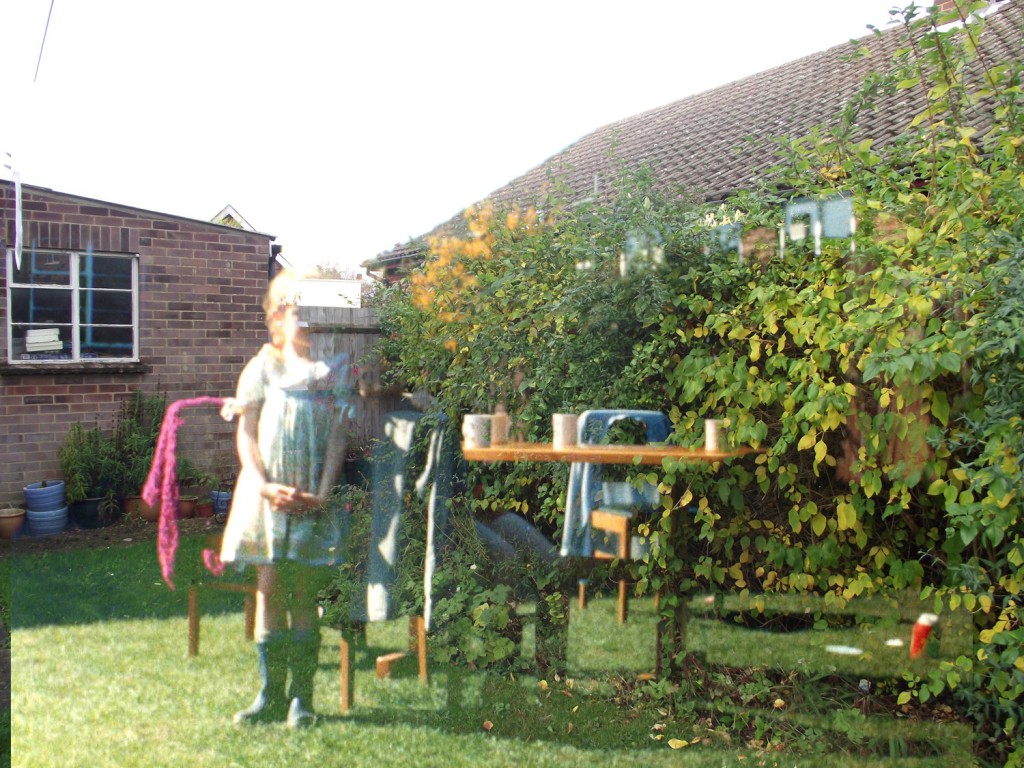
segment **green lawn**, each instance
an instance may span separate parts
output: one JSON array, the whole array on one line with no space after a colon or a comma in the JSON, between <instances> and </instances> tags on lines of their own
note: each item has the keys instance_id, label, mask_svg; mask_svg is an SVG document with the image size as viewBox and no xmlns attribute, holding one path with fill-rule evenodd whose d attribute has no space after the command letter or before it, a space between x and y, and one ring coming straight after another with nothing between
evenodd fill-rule
<instances>
[{"instance_id":1,"label":"green lawn","mask_svg":"<svg viewBox=\"0 0 1024 768\"><path fill-rule=\"evenodd\" d=\"M5 633L10 624L11 584L9 559L0 558L0 623L5 629L0 648L5 652L10 646L10 637ZM3 709L0 713L0 768L5 768L10 765L10 736L11 714L9 709Z\"/></svg>"},{"instance_id":2,"label":"green lawn","mask_svg":"<svg viewBox=\"0 0 1024 768\"><path fill-rule=\"evenodd\" d=\"M230 725L230 713L250 702L255 687L254 654L244 639L240 596L206 591L201 652L195 659L186 657L186 585L198 572L198 538L184 540L179 555L178 591L171 592L160 582L152 543L116 548L16 557L12 561L13 693L11 752L14 766L296 766L589 766L946 766L970 765L970 730L962 724L915 721L886 715L882 697L856 696L859 676L878 682L907 668L906 650L885 646L888 637L908 636L908 625L898 611L884 622L782 632L743 628L727 618L742 607L728 599L721 608L725 620L699 616L691 622L690 646L704 653L709 667L690 669L694 698L674 707L650 696L665 684L637 682L637 674L652 666L654 613L650 601L634 600L629 624L618 626L611 599L596 599L585 612L572 610L568 678L498 675L432 666L428 687L420 687L411 668L399 666L395 680L375 680L373 657L405 645L404 621L370 625L368 651L356 657L355 705L347 716L340 715L336 632L326 629L317 682L318 727L297 733L276 724L241 730ZM942 654L960 652L965 637L947 631L942 638ZM857 645L863 656L833 656L823 649L830 644ZM835 750L835 733L844 735L848 749ZM919 673L935 660L917 663Z\"/></svg>"}]
</instances>

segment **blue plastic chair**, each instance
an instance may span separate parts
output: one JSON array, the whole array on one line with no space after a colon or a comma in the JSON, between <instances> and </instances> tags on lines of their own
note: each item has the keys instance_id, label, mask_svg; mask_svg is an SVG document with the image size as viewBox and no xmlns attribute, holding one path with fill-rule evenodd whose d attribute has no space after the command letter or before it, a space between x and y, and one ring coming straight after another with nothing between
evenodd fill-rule
<instances>
[{"instance_id":1,"label":"blue plastic chair","mask_svg":"<svg viewBox=\"0 0 1024 768\"><path fill-rule=\"evenodd\" d=\"M660 496L655 485L649 483L640 488L627 481L603 481L601 464L572 463L570 473L561 555L626 560L642 556L648 547L646 540L634 533L637 521L652 514L660 505ZM647 443L664 442L670 434L671 422L665 414L655 411L623 409L587 410L578 417L577 436L579 444L597 444L605 441L609 431L616 423L623 421L635 422L645 426ZM618 614L620 623L625 623L628 613L628 584L624 578L619 580ZM579 606L584 608L586 604L586 581L581 581L579 587Z\"/></svg>"}]
</instances>

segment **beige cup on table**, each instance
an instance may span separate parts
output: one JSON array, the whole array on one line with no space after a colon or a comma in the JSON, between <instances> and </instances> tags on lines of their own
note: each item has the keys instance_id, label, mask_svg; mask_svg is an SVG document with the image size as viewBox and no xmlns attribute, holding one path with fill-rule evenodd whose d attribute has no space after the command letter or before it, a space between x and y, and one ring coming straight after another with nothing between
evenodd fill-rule
<instances>
[{"instance_id":1,"label":"beige cup on table","mask_svg":"<svg viewBox=\"0 0 1024 768\"><path fill-rule=\"evenodd\" d=\"M473 449L490 447L491 439L491 416L484 414L468 414L463 417L462 431L464 447Z\"/></svg>"},{"instance_id":2,"label":"beige cup on table","mask_svg":"<svg viewBox=\"0 0 1024 768\"><path fill-rule=\"evenodd\" d=\"M490 418L490 445L502 445L508 443L510 434L510 417L505 413L500 412L493 414Z\"/></svg>"},{"instance_id":3,"label":"beige cup on table","mask_svg":"<svg viewBox=\"0 0 1024 768\"><path fill-rule=\"evenodd\" d=\"M574 414L552 414L553 445L554 449L559 450L570 448L575 446L577 442L577 416Z\"/></svg>"},{"instance_id":4,"label":"beige cup on table","mask_svg":"<svg viewBox=\"0 0 1024 768\"><path fill-rule=\"evenodd\" d=\"M705 419L705 450L709 452L718 452L727 450L727 430L723 419Z\"/></svg>"}]
</instances>

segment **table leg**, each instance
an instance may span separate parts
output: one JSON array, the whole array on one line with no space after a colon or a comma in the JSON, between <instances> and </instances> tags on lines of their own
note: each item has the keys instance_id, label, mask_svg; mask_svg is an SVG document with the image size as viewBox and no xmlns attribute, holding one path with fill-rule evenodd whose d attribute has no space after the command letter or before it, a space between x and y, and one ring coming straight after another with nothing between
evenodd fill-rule
<instances>
[{"instance_id":1,"label":"table leg","mask_svg":"<svg viewBox=\"0 0 1024 768\"><path fill-rule=\"evenodd\" d=\"M188 594L188 656L197 656L199 649L200 621L198 587L194 584L190 586Z\"/></svg>"},{"instance_id":2,"label":"table leg","mask_svg":"<svg viewBox=\"0 0 1024 768\"><path fill-rule=\"evenodd\" d=\"M339 645L340 687L340 709L342 713L348 713L350 709L352 701L352 685L351 662L352 651L350 643L343 633L340 638Z\"/></svg>"}]
</instances>

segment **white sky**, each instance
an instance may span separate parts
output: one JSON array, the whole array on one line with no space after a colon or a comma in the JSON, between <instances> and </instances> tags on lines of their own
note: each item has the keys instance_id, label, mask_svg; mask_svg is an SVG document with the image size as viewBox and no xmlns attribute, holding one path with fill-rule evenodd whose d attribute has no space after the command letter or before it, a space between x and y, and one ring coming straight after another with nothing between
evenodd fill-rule
<instances>
[{"instance_id":1,"label":"white sky","mask_svg":"<svg viewBox=\"0 0 1024 768\"><path fill-rule=\"evenodd\" d=\"M476 0L355 1L267 0L55 0L37 77L33 83L51 0L1 0L0 17L4 107L0 128L0 153L9 151L26 184L206 221L230 203L259 231L274 234L291 261L352 267L395 244L422 234L602 125L867 34L868 23L884 29L897 0L629 0L521 0L513 4Z\"/></svg>"}]
</instances>

